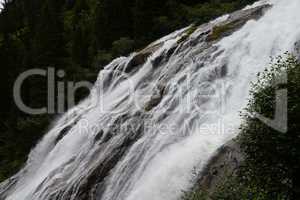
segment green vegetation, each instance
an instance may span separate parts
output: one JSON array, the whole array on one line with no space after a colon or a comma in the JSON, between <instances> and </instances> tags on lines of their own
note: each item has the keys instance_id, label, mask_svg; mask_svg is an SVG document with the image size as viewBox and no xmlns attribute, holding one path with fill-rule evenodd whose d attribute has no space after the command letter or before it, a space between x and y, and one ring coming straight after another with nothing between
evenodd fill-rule
<instances>
[{"instance_id":1,"label":"green vegetation","mask_svg":"<svg viewBox=\"0 0 300 200\"><path fill-rule=\"evenodd\" d=\"M84 80L95 81L99 71L114 58L122 55L126 55L136 49L142 48L150 42L177 29L188 25L194 22L199 24L225 13L233 11L255 1L253 0L169 0L165 1L157 0L33 0L10 0L5 3L3 9L0 13L0 57L1 63L0 74L2 98L1 108L0 145L0 181L10 176L18 170L24 162L30 150L43 135L54 115L46 115L32 116L22 112L15 105L12 94L14 82L19 74L29 69L36 68L46 69L50 67L66 71L66 76L58 81L79 81ZM44 107L47 101L46 86L46 81L44 77L35 77L26 81L22 88L24 102L31 107ZM77 92L77 102L86 95L86 91Z\"/></svg>"},{"instance_id":2,"label":"green vegetation","mask_svg":"<svg viewBox=\"0 0 300 200\"><path fill-rule=\"evenodd\" d=\"M300 89L300 66L295 57L288 55L288 58L286 59L280 57L270 70L267 70L258 76L259 82L253 85L253 89L252 93L253 99L249 104L247 111L252 113L255 112L261 113L267 117L274 118L275 114L279 115L282 113L275 113L275 107L277 102L275 92L281 90L288 90L288 108L287 112L288 118L288 128L287 132L279 132L261 122L257 119L244 115L245 123L241 129L241 144L246 156L245 164L250 183L254 182L267 192L269 199L277 198L277 194L285 194L286 197L292 198L292 194L295 194L299 188L293 186L293 175L298 169L300 158L300 139L299 135L300 125L298 120L300 116L300 99L299 95ZM286 73L287 77L287 83L274 84L278 78L284 77Z\"/></svg>"},{"instance_id":3,"label":"green vegetation","mask_svg":"<svg viewBox=\"0 0 300 200\"><path fill-rule=\"evenodd\" d=\"M271 68L258 75L258 82L253 85L251 93L252 97L243 115L244 122L241 128L241 134L238 140L245 156L245 160L242 166L238 171L237 175L230 175L225 179L219 183L217 189L210 194L206 194L202 191L196 190L186 196L186 200L202 200L206 199L219 200L271 200L269 199L284 200L293 199L299 195L299 187L295 185L295 178L294 174L299 170L300 156L300 126L299 122L300 112L300 98L299 94L300 90L300 64L293 55L286 54L285 58L281 57L273 64ZM281 90L288 90L288 128L287 132L278 131L259 120L250 116L246 113L259 113L266 117L274 119L276 113L274 113L277 101L275 93ZM287 75L287 82L283 83L276 81L280 78L284 77Z\"/></svg>"}]
</instances>

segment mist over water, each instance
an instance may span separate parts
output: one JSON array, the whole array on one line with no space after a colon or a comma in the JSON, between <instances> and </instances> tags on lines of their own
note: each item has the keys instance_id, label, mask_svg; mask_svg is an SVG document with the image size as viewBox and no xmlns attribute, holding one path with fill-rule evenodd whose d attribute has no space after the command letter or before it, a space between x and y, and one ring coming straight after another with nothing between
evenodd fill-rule
<instances>
[{"instance_id":1,"label":"mist over water","mask_svg":"<svg viewBox=\"0 0 300 200\"><path fill-rule=\"evenodd\" d=\"M273 5L259 20L250 20L239 30L215 43L211 44L205 40L205 34L213 25L223 23L231 16L227 15L198 28L189 38L182 42L182 38L188 28L177 31L153 43L149 47L154 53L138 66L132 64L132 60L137 58L138 53L116 59L101 72L90 96L59 119L30 154L26 165L18 174L0 185L0 199L11 200L20 200L81 199L83 191L92 188L88 199L107 200L179 200L183 192L193 186L195 179L194 173L199 173L218 148L236 136L241 122L239 112L246 106L251 82L255 80L257 73L263 71L270 61L270 57L275 57L287 51L293 51L295 42L300 40L300 0L282 1L276 0L257 3L247 9L268 3Z\"/></svg>"}]
</instances>

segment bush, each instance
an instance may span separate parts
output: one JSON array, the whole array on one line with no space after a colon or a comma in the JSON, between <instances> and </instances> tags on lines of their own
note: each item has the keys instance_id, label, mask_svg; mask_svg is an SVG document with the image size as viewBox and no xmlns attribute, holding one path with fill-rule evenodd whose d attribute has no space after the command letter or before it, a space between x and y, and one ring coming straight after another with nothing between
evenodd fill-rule
<instances>
[{"instance_id":1,"label":"bush","mask_svg":"<svg viewBox=\"0 0 300 200\"><path fill-rule=\"evenodd\" d=\"M276 92L280 90L288 90L288 105L287 109L288 123L288 132L278 131L267 125L258 119L253 118L246 114L243 114L245 121L241 128L241 146L246 155L245 164L245 169L244 174L246 174L249 184L254 184L259 185L262 189L266 190L270 199L276 199L279 194L285 194L286 198L291 198L292 194L296 192L296 188L293 185L293 175L298 169L300 161L300 125L298 120L300 116L300 65L294 56L287 54L287 58L279 57L276 63L268 70L263 73L258 75L258 82L254 84L251 92L252 97L246 110L247 113L259 113L266 117L273 119L276 115L283 113L275 113L276 104L280 100L276 99ZM277 79L287 74L287 83L275 84Z\"/></svg>"}]
</instances>

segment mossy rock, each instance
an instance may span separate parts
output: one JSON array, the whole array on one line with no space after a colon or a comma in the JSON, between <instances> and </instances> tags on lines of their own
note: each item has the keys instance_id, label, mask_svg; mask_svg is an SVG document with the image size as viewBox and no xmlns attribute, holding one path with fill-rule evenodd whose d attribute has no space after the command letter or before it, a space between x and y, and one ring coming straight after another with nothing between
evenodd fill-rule
<instances>
[{"instance_id":1,"label":"mossy rock","mask_svg":"<svg viewBox=\"0 0 300 200\"><path fill-rule=\"evenodd\" d=\"M226 24L221 26L215 26L212 31L212 33L208 36L206 40L209 42L210 41L212 41L220 39L231 34L236 29L237 25L233 23L228 23L230 24Z\"/></svg>"},{"instance_id":2,"label":"mossy rock","mask_svg":"<svg viewBox=\"0 0 300 200\"><path fill-rule=\"evenodd\" d=\"M197 29L197 26L195 25L191 25L191 27L190 27L186 30L184 35L178 40L178 44L183 42L189 38Z\"/></svg>"},{"instance_id":3,"label":"mossy rock","mask_svg":"<svg viewBox=\"0 0 300 200\"><path fill-rule=\"evenodd\" d=\"M256 20L260 18L269 7L270 9L271 5L266 4L268 5L263 5L258 7L249 9L247 10L243 10L237 11L231 14L228 18L223 24L217 25L213 27L211 32L206 39L207 42L215 41L223 38L230 35L234 32L239 29L244 25L250 20Z\"/></svg>"},{"instance_id":4,"label":"mossy rock","mask_svg":"<svg viewBox=\"0 0 300 200\"><path fill-rule=\"evenodd\" d=\"M157 44L151 45L140 51L134 56L128 64L125 71L126 73L130 73L131 72L137 67L144 64L147 60L149 56L150 56L164 44L162 42Z\"/></svg>"}]
</instances>

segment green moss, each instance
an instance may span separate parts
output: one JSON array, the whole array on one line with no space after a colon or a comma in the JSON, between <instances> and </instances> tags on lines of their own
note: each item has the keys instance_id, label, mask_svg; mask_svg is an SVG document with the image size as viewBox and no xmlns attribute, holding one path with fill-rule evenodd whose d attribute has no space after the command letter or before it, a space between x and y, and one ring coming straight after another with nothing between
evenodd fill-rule
<instances>
[{"instance_id":1,"label":"green moss","mask_svg":"<svg viewBox=\"0 0 300 200\"><path fill-rule=\"evenodd\" d=\"M207 41L212 41L220 39L221 37L226 35L227 34L229 33L227 32L232 32L236 27L234 23L228 23L230 24L226 24L221 26L216 26L213 28L212 33L208 36Z\"/></svg>"},{"instance_id":2,"label":"green moss","mask_svg":"<svg viewBox=\"0 0 300 200\"><path fill-rule=\"evenodd\" d=\"M197 30L197 26L195 25L190 25L192 26L188 28L185 33L178 41L178 43L182 43L183 42L191 36L189 35L191 35Z\"/></svg>"}]
</instances>

